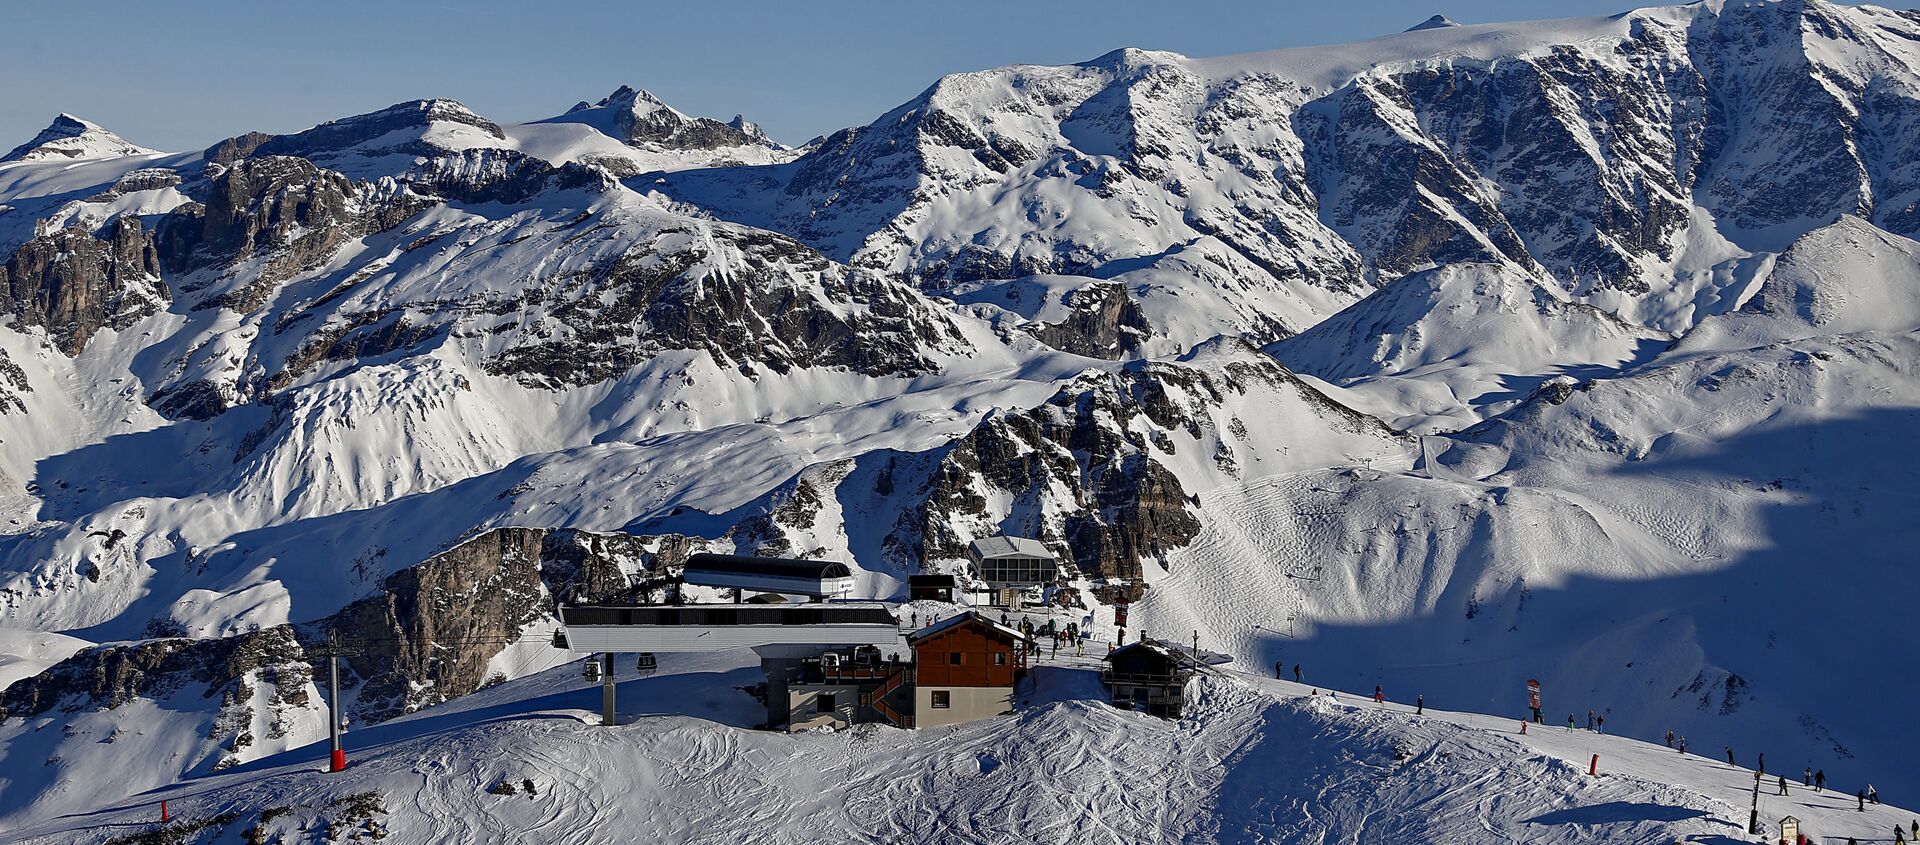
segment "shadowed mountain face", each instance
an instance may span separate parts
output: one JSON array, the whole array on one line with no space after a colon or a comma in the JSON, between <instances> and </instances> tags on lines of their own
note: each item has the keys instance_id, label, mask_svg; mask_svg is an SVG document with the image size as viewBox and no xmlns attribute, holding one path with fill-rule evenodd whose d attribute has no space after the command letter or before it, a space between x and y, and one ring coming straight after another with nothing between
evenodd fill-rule
<instances>
[{"instance_id":1,"label":"shadowed mountain face","mask_svg":"<svg viewBox=\"0 0 1920 845\"><path fill-rule=\"evenodd\" d=\"M1384 677L1476 701L1529 676L1643 734L1671 728L1830 761L1829 772L1901 786L1890 751L1919 739L1888 703L1833 708L1811 689L1887 686L1884 664L1833 660L1853 642L1901 642L1897 615L1795 636L1810 608L1859 607L1901 593L1905 506L1920 490L1901 455L1919 402L1920 15L1811 1L1657 7L1599 19L1479 27L1438 20L1360 45L1205 59L1126 49L1075 66L1017 66L949 76L871 123L786 151L745 121L689 117L634 87L536 124L500 124L449 100L420 99L283 135L248 133L185 154L156 153L66 116L0 163L0 629L71 636L8 654L6 713L62 722L91 709L161 708L192 727L148 780L250 762L315 739L313 646L333 634L381 641L351 663L352 712L368 722L439 704L568 659L540 641L556 600L668 599L684 555L697 550L846 559L865 595L896 597L912 572L964 572L967 543L996 533L1038 538L1070 564L1058 595L1104 630L1123 596L1138 630L1194 632L1244 662L1303 657L1357 687ZM48 733L0 756L83 782L112 755ZM52 791L9 800L7 813L62 812ZM1611 823L1609 810L1535 819L1552 828Z\"/></svg>"}]
</instances>

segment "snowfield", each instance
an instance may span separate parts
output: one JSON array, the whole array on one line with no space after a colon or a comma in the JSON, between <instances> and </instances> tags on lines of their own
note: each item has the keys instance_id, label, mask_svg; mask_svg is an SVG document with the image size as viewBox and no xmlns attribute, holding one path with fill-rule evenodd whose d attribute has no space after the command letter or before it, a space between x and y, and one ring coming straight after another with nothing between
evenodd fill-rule
<instances>
[{"instance_id":1,"label":"snowfield","mask_svg":"<svg viewBox=\"0 0 1920 845\"><path fill-rule=\"evenodd\" d=\"M1523 736L1516 720L1388 703L1218 669L1195 680L1187 719L1172 722L1104 704L1093 659L1042 664L1021 687L1018 712L965 726L911 731L879 726L791 735L749 729L760 708L739 687L759 676L750 654L666 658L660 675L621 683L623 724L610 730L593 725L598 689L581 686L575 664L493 688L440 710L349 733L351 768L338 776L317 770L325 749L313 746L27 826L13 835L21 843L98 843L153 829L163 799L188 842L236 842L250 827L285 842L323 841L329 828L345 839L379 829L390 842L1049 842L1451 842L1606 843L1743 842L1752 774L1712 759L1630 739L1536 724ZM1870 838L1914 814L1885 804L1857 813L1851 795L1801 789L1796 775L1788 797L1779 797L1769 776L1761 816L1771 825L1790 813L1814 836ZM1600 755L1600 777L1586 774L1593 754Z\"/></svg>"}]
</instances>

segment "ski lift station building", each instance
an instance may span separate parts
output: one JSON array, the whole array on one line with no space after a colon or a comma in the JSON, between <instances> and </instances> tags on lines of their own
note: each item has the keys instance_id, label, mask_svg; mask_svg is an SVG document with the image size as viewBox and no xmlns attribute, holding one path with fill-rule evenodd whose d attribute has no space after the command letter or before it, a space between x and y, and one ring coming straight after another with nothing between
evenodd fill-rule
<instances>
[{"instance_id":1,"label":"ski lift station building","mask_svg":"<svg viewBox=\"0 0 1920 845\"><path fill-rule=\"evenodd\" d=\"M854 588L854 580L848 566L840 562L700 553L690 556L683 567L682 579L687 584L737 590L743 593L767 593L804 596L817 600L846 598Z\"/></svg>"},{"instance_id":2,"label":"ski lift station building","mask_svg":"<svg viewBox=\"0 0 1920 845\"><path fill-rule=\"evenodd\" d=\"M1044 544L1035 539L1003 536L997 536L973 540L969 545L968 554L977 578L995 589L1029 587L1053 583L1059 575L1058 559Z\"/></svg>"}]
</instances>

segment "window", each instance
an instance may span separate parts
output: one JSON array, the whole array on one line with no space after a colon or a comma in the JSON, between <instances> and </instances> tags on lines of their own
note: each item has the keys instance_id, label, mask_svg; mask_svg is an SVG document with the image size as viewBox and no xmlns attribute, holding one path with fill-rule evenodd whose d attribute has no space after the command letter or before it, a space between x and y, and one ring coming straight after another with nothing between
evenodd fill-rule
<instances>
[{"instance_id":1,"label":"window","mask_svg":"<svg viewBox=\"0 0 1920 845\"><path fill-rule=\"evenodd\" d=\"M993 656L993 663L997 666L1002 666L1006 665L1007 659L1007 653L995 653Z\"/></svg>"},{"instance_id":2,"label":"window","mask_svg":"<svg viewBox=\"0 0 1920 845\"><path fill-rule=\"evenodd\" d=\"M817 694L815 700L816 712L824 714L828 713L832 713L837 709L836 694L828 692L822 692Z\"/></svg>"},{"instance_id":3,"label":"window","mask_svg":"<svg viewBox=\"0 0 1920 845\"><path fill-rule=\"evenodd\" d=\"M960 652L949 652L949 665L963 665L963 654Z\"/></svg>"},{"instance_id":4,"label":"window","mask_svg":"<svg viewBox=\"0 0 1920 845\"><path fill-rule=\"evenodd\" d=\"M937 709L946 709L950 708L950 692L943 690L935 690L931 692L931 707Z\"/></svg>"}]
</instances>

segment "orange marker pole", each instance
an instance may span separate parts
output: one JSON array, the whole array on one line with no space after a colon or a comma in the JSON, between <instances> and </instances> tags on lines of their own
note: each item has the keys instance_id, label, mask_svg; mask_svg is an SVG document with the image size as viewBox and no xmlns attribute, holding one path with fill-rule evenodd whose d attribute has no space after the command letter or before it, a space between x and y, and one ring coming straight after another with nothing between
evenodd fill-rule
<instances>
[{"instance_id":1,"label":"orange marker pole","mask_svg":"<svg viewBox=\"0 0 1920 845\"><path fill-rule=\"evenodd\" d=\"M1589 776L1597 776L1597 767L1599 756L1597 753L1592 755L1589 772Z\"/></svg>"}]
</instances>

